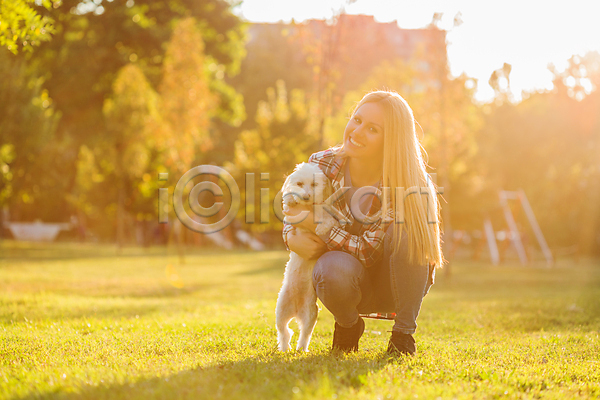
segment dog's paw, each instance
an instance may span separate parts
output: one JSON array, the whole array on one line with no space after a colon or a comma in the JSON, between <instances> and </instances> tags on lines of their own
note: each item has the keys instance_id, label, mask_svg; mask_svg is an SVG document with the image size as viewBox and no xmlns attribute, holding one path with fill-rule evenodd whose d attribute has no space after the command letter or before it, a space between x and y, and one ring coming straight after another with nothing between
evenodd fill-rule
<instances>
[{"instance_id":1,"label":"dog's paw","mask_svg":"<svg viewBox=\"0 0 600 400\"><path fill-rule=\"evenodd\" d=\"M331 229L331 227L326 226L323 224L318 224L316 228L315 229L315 233L319 236L321 236L327 234Z\"/></svg>"},{"instance_id":2,"label":"dog's paw","mask_svg":"<svg viewBox=\"0 0 600 400\"><path fill-rule=\"evenodd\" d=\"M316 226L315 233L320 236L329 233L331 229L339 225L335 219L333 218L327 218L326 220Z\"/></svg>"},{"instance_id":3,"label":"dog's paw","mask_svg":"<svg viewBox=\"0 0 600 400\"><path fill-rule=\"evenodd\" d=\"M289 345L278 345L278 351L281 352L286 352L290 349Z\"/></svg>"}]
</instances>

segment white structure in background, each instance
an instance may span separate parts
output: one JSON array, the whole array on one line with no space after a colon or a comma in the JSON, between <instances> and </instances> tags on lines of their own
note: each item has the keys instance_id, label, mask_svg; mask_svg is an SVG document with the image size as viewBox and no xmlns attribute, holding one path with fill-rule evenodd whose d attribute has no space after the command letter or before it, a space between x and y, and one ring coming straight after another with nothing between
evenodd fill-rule
<instances>
[{"instance_id":1,"label":"white structure in background","mask_svg":"<svg viewBox=\"0 0 600 400\"><path fill-rule=\"evenodd\" d=\"M215 244L220 247L229 250L233 249L234 247L233 243L227 239L225 235L222 232L218 231L219 232L215 232L208 234L203 235L210 240Z\"/></svg>"},{"instance_id":2,"label":"white structure in background","mask_svg":"<svg viewBox=\"0 0 600 400\"><path fill-rule=\"evenodd\" d=\"M507 200L519 200L522 208L534 233L539 244L548 266L552 266L554 262L553 256L547 244L526 196L522 189L516 192L512 191L499 191L500 204L503 210L505 219L510 231L508 237L512 242L523 265L528 265L528 259L521 239L521 235ZM499 253L496 244L496 239L491 222L488 218L484 223L484 228L493 265L499 264Z\"/></svg>"},{"instance_id":3,"label":"white structure in background","mask_svg":"<svg viewBox=\"0 0 600 400\"><path fill-rule=\"evenodd\" d=\"M45 241L49 242L53 241L61 230L68 230L72 228L71 223L45 223L37 220L31 223L19 222L5 222L4 225L9 229L16 240L23 241Z\"/></svg>"},{"instance_id":4,"label":"white structure in background","mask_svg":"<svg viewBox=\"0 0 600 400\"><path fill-rule=\"evenodd\" d=\"M500 258L499 251L497 246L495 233L494 233L492 224L489 218L484 221L484 230L488 246L490 253L491 260L493 265L498 265L500 262Z\"/></svg>"},{"instance_id":5,"label":"white structure in background","mask_svg":"<svg viewBox=\"0 0 600 400\"><path fill-rule=\"evenodd\" d=\"M252 237L249 233L242 230L237 230L235 234L236 238L242 243L246 245L251 249L256 251L265 250L265 245L255 238ZM208 234L204 236L213 242L213 243L222 248L230 250L234 248L234 244L229 240L226 237L222 232L216 232Z\"/></svg>"},{"instance_id":6,"label":"white structure in background","mask_svg":"<svg viewBox=\"0 0 600 400\"><path fill-rule=\"evenodd\" d=\"M264 250L265 248L264 244L260 242L260 241L253 237L247 232L242 230L237 230L235 234L236 238L242 243L243 243L253 250L258 251Z\"/></svg>"}]
</instances>

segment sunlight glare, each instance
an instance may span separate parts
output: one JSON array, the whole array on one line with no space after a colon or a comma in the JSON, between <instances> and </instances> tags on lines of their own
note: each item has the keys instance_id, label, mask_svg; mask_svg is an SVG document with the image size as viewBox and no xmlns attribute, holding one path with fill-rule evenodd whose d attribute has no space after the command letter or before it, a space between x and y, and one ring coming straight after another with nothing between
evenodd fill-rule
<instances>
[{"instance_id":1,"label":"sunlight glare","mask_svg":"<svg viewBox=\"0 0 600 400\"><path fill-rule=\"evenodd\" d=\"M552 75L548 68L550 62L560 71L564 70L567 61L572 55L594 50L600 51L600 26L597 22L597 17L600 13L600 1L584 0L573 0L567 4L535 0L531 1L508 0L501 2L484 2L476 0L458 0L454 1L434 0L426 2L411 0L358 0L352 4L339 0L309 0L301 2L289 0L272 1L264 0L245 0L238 11L246 19L253 22L302 21L307 19L330 18L344 7L347 13L373 15L378 22L397 22L401 28L411 29L422 28L431 23L434 12L444 13L438 26L448 31L448 55L451 72L455 77L463 73L478 80L477 100L486 101L492 98L493 91L487 82L492 72L507 62L513 67L510 77L512 91L516 100L521 99L521 91L548 90L552 88ZM462 24L454 28L454 16L461 12Z\"/></svg>"}]
</instances>

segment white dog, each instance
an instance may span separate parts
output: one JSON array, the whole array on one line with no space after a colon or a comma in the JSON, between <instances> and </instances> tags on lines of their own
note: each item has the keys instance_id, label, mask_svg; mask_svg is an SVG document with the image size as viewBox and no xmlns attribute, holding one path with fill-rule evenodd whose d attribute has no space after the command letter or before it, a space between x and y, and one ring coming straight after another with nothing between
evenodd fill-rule
<instances>
[{"instance_id":1,"label":"white dog","mask_svg":"<svg viewBox=\"0 0 600 400\"><path fill-rule=\"evenodd\" d=\"M283 284L278 296L276 311L276 325L278 333L278 350L287 351L290 347L290 340L293 332L288 326L292 318L296 318L300 328L300 334L296 349L307 351L318 313L317 298L312 282L312 273L316 260L305 260L295 253L290 251L290 257L285 269ZM332 194L332 185L316 164L301 163L297 165L294 171L286 180L282 189L284 210L298 204L307 205L320 204ZM315 234L320 235L326 233L333 227L337 225L337 220L323 210L323 220L318 224ZM297 226L298 231L304 229Z\"/></svg>"}]
</instances>

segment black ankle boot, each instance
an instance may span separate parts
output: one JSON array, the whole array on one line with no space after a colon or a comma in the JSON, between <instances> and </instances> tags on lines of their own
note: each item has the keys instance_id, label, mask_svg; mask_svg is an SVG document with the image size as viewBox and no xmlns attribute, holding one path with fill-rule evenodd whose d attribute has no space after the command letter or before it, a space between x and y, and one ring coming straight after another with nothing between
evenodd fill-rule
<instances>
[{"instance_id":1,"label":"black ankle boot","mask_svg":"<svg viewBox=\"0 0 600 400\"><path fill-rule=\"evenodd\" d=\"M411 334L406 334L399 332L393 331L388 345L387 352L388 354L396 356L402 354L410 355L414 355L416 351L415 341Z\"/></svg>"},{"instance_id":2,"label":"black ankle boot","mask_svg":"<svg viewBox=\"0 0 600 400\"><path fill-rule=\"evenodd\" d=\"M358 349L358 342L363 333L365 328L365 324L363 319L360 317L354 326L347 328L341 327L336 321L334 332L332 350L340 350L347 353L359 350Z\"/></svg>"}]
</instances>

